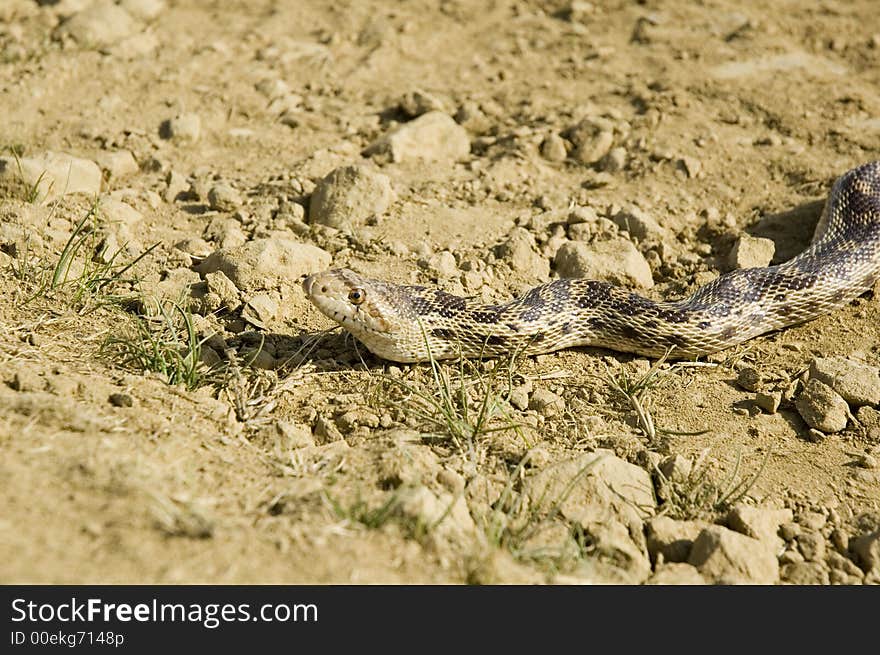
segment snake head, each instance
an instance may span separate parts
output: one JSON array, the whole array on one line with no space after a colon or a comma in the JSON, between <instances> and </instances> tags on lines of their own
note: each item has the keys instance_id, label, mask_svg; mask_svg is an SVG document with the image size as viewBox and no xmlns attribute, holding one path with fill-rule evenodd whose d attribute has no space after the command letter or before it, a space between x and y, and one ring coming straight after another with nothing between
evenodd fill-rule
<instances>
[{"instance_id":1,"label":"snake head","mask_svg":"<svg viewBox=\"0 0 880 655\"><path fill-rule=\"evenodd\" d=\"M384 358L400 362L415 361L414 354L408 352L400 345L407 340L399 338L405 324L400 311L408 306L404 287L363 277L347 269L333 269L308 276L303 283L303 288L308 299L325 315L340 325L368 347L370 351Z\"/></svg>"}]
</instances>

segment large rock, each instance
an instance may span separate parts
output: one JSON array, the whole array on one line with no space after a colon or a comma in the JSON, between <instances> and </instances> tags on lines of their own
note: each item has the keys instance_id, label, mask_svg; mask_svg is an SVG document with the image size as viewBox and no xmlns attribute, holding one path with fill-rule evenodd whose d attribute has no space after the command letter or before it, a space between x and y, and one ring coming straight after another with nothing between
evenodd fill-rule
<instances>
[{"instance_id":1,"label":"large rock","mask_svg":"<svg viewBox=\"0 0 880 655\"><path fill-rule=\"evenodd\" d=\"M811 378L795 403L796 408L804 420L810 427L827 434L841 431L846 427L850 411L847 402L829 386L815 378Z\"/></svg>"},{"instance_id":2,"label":"large rock","mask_svg":"<svg viewBox=\"0 0 880 655\"><path fill-rule=\"evenodd\" d=\"M856 553L863 568L866 572L875 571L880 575L880 530L867 534L851 540L851 546L854 552Z\"/></svg>"},{"instance_id":3,"label":"large rock","mask_svg":"<svg viewBox=\"0 0 880 655\"><path fill-rule=\"evenodd\" d=\"M777 533L781 525L792 521L793 515L791 509L756 508L744 505L737 505L728 513L727 523L730 528L740 533L764 542L771 546L775 552L780 550L784 544L783 540Z\"/></svg>"},{"instance_id":4,"label":"large rock","mask_svg":"<svg viewBox=\"0 0 880 655\"><path fill-rule=\"evenodd\" d=\"M566 520L581 526L590 537L596 556L603 562L620 570L625 579L632 582L643 582L650 573L650 563L647 556L643 532L642 517L653 514L656 506L650 475L643 469L627 462L606 451L591 453L547 467L526 481L524 491L533 508L548 508L555 505Z\"/></svg>"},{"instance_id":5,"label":"large rock","mask_svg":"<svg viewBox=\"0 0 880 655\"><path fill-rule=\"evenodd\" d=\"M382 215L393 200L394 194L388 177L364 165L352 165L335 169L319 182L311 196L309 207L309 220L313 223L317 223L337 228L349 227L363 223L368 217Z\"/></svg>"},{"instance_id":6,"label":"large rock","mask_svg":"<svg viewBox=\"0 0 880 655\"><path fill-rule=\"evenodd\" d=\"M811 378L817 379L830 387L849 403L857 407L868 405L880 405L880 373L877 368L842 357L829 357L827 358L814 358L811 363L809 373Z\"/></svg>"},{"instance_id":7,"label":"large rock","mask_svg":"<svg viewBox=\"0 0 880 655\"><path fill-rule=\"evenodd\" d=\"M649 288L654 284L650 267L644 258L629 239L618 237L612 239L587 243L576 241L564 243L556 253L554 264L560 277L596 279L622 285Z\"/></svg>"},{"instance_id":8,"label":"large rock","mask_svg":"<svg viewBox=\"0 0 880 655\"><path fill-rule=\"evenodd\" d=\"M413 159L420 159L432 161L462 159L470 153L470 142L466 130L446 114L438 111L431 111L390 131L368 146L364 155L383 154L390 155L391 159L396 162Z\"/></svg>"},{"instance_id":9,"label":"large rock","mask_svg":"<svg viewBox=\"0 0 880 655\"><path fill-rule=\"evenodd\" d=\"M718 584L775 584L779 579L779 571L776 556L772 547L766 543L716 525L704 529L693 543L688 563L696 567L702 576Z\"/></svg>"},{"instance_id":10,"label":"large rock","mask_svg":"<svg viewBox=\"0 0 880 655\"><path fill-rule=\"evenodd\" d=\"M301 276L328 268L332 259L330 254L315 246L278 238L266 238L251 241L241 246L229 250L223 249L213 252L196 270L202 275L220 270L240 289L246 292L270 287L282 281L292 284Z\"/></svg>"},{"instance_id":11,"label":"large rock","mask_svg":"<svg viewBox=\"0 0 880 655\"><path fill-rule=\"evenodd\" d=\"M662 561L675 563L687 561L694 541L707 524L699 521L692 521L676 520L666 516L658 516L651 519L647 524L646 528L647 547L652 560L656 562L662 557Z\"/></svg>"},{"instance_id":12,"label":"large rock","mask_svg":"<svg viewBox=\"0 0 880 655\"><path fill-rule=\"evenodd\" d=\"M17 161L12 157L0 157L0 186L24 186L23 190L29 195L32 189L35 193L33 200L47 202L66 194L81 193L96 195L100 194L102 178L101 170L95 162L63 153L48 151L34 157L21 158Z\"/></svg>"}]
</instances>

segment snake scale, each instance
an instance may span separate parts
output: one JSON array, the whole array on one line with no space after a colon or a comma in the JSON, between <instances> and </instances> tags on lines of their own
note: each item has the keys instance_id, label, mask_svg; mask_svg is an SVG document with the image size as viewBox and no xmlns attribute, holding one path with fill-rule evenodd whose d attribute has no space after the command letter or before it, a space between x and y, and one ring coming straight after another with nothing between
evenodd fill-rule
<instances>
[{"instance_id":1,"label":"snake scale","mask_svg":"<svg viewBox=\"0 0 880 655\"><path fill-rule=\"evenodd\" d=\"M536 287L505 304L485 304L471 298L458 297L432 287L399 284L365 278L345 268L310 275L303 284L306 295L321 312L341 325L377 356L399 362L415 362L435 358L497 356L514 351L535 355L573 346L595 346L657 358L671 350L672 357L681 358L713 353L766 333L813 319L843 306L872 287L880 276L880 160L847 171L834 183L810 246L798 256L780 265L734 270L722 275L685 298L673 301L655 301L608 283L586 279L558 279Z\"/></svg>"}]
</instances>

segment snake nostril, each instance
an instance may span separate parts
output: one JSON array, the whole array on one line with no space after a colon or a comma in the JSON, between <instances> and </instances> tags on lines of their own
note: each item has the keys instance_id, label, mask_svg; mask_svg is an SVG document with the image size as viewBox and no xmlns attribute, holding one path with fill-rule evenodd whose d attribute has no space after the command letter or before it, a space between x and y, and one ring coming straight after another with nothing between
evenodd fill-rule
<instances>
[{"instance_id":1,"label":"snake nostril","mask_svg":"<svg viewBox=\"0 0 880 655\"><path fill-rule=\"evenodd\" d=\"M328 290L326 285L325 285L321 287L321 293L326 293L327 291Z\"/></svg>"}]
</instances>

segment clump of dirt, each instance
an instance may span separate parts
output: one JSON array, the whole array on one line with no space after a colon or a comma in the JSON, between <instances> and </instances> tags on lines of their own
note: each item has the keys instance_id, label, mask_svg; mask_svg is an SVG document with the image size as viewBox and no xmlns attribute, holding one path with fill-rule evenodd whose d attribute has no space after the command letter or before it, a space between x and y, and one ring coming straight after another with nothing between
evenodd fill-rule
<instances>
[{"instance_id":1,"label":"clump of dirt","mask_svg":"<svg viewBox=\"0 0 880 655\"><path fill-rule=\"evenodd\" d=\"M399 366L376 358L333 326L305 299L302 277L333 265L387 280L438 285L449 292L500 301L561 274L602 277L658 298L685 294L733 267L782 262L808 245L833 179L880 153L880 42L873 1L800 3L773 14L760 2L427 2L312 2L84 1L11 0L0 8L0 80L4 118L0 127L0 344L0 578L5 582L198 582L749 583L856 584L880 582L880 287L832 314L700 361L674 365L596 349L577 349L528 358Z\"/></svg>"}]
</instances>

